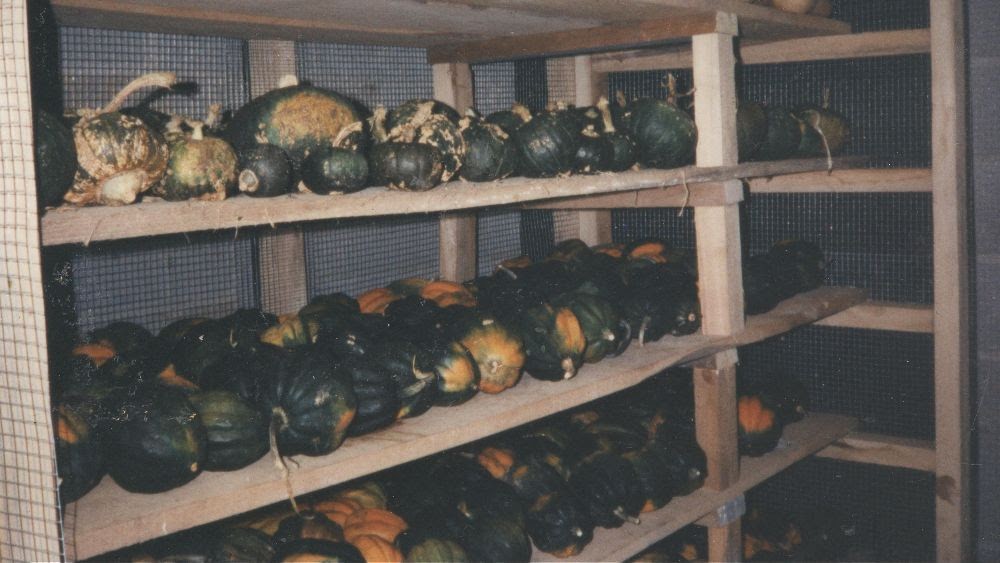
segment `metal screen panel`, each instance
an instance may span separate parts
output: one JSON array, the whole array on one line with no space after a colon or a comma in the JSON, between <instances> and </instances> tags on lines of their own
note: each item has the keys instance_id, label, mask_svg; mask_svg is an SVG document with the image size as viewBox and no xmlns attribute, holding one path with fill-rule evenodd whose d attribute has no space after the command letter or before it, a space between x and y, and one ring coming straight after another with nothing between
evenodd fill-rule
<instances>
[{"instance_id":1,"label":"metal screen panel","mask_svg":"<svg viewBox=\"0 0 1000 563\"><path fill-rule=\"evenodd\" d=\"M485 210L478 213L477 230L477 269L478 275L488 275L493 273L497 264L506 259L521 255L521 240L520 236L521 222L521 213L513 210Z\"/></svg>"},{"instance_id":2,"label":"metal screen panel","mask_svg":"<svg viewBox=\"0 0 1000 563\"><path fill-rule=\"evenodd\" d=\"M422 49L300 42L296 44L296 59L300 79L341 93L356 99L373 109L376 105L381 104L391 108L413 98L433 98L433 81L431 67L426 61L426 52Z\"/></svg>"},{"instance_id":3,"label":"metal screen panel","mask_svg":"<svg viewBox=\"0 0 1000 563\"><path fill-rule=\"evenodd\" d=\"M0 366L0 558L6 561L58 560L61 552L53 432L50 410L43 289L34 170L26 5L22 0L0 0L0 203L0 279Z\"/></svg>"},{"instance_id":4,"label":"metal screen panel","mask_svg":"<svg viewBox=\"0 0 1000 563\"><path fill-rule=\"evenodd\" d=\"M496 111L508 109L516 101L515 66L511 60L493 63L473 64L471 68L473 79L475 106L484 116Z\"/></svg>"},{"instance_id":5,"label":"metal screen panel","mask_svg":"<svg viewBox=\"0 0 1000 563\"><path fill-rule=\"evenodd\" d=\"M676 247L695 251L694 209L688 208L652 208L650 209L616 209L612 211L612 235L615 242L626 243L643 238L663 238Z\"/></svg>"}]
</instances>

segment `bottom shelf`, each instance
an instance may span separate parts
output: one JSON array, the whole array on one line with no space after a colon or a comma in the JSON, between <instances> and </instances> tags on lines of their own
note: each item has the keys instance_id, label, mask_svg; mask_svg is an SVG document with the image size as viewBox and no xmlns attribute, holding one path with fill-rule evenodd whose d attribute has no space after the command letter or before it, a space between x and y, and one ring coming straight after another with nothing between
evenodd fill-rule
<instances>
[{"instance_id":1,"label":"bottom shelf","mask_svg":"<svg viewBox=\"0 0 1000 563\"><path fill-rule=\"evenodd\" d=\"M546 553L534 551L533 561L621 561L633 556L649 546L703 517L735 497L745 492L797 462L845 436L858 426L856 419L844 416L827 414L811 414L803 420L786 427L779 448L765 456L754 458L742 457L739 482L725 491L713 491L703 488L689 495L675 499L661 510L641 515L642 523L638 525L626 525L616 529L596 529L592 543L577 557L569 559L558 559Z\"/></svg>"}]
</instances>

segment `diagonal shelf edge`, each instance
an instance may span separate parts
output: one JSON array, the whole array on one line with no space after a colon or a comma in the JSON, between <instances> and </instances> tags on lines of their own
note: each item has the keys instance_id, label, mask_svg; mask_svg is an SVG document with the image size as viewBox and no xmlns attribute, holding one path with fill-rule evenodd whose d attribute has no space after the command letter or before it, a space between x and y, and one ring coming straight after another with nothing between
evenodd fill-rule
<instances>
[{"instance_id":1,"label":"diagonal shelf edge","mask_svg":"<svg viewBox=\"0 0 1000 563\"><path fill-rule=\"evenodd\" d=\"M403 420L390 428L348 441L332 455L314 458L298 457L291 478L295 494L303 494L462 445L626 389L671 366L688 362L731 347L757 342L836 313L866 300L866 291L858 289L825 287L786 300L770 313L749 317L744 332L730 337L687 336L666 338L640 349L637 345L622 356L585 367L575 379L555 383L539 381L526 376L519 385L493 398L481 394L462 407L436 408L419 418ZM284 483L269 456L246 468L233 472L203 474L188 485L157 495L132 494L120 489L108 476L95 490L66 509L76 511L77 530L66 537L75 538L77 558L82 559L287 499Z\"/></svg>"},{"instance_id":2,"label":"diagonal shelf edge","mask_svg":"<svg viewBox=\"0 0 1000 563\"><path fill-rule=\"evenodd\" d=\"M689 495L676 498L660 510L641 515L641 525L626 525L617 529L597 529L589 546L577 558L559 559L535 550L532 561L622 561L637 554L647 547L672 534L795 463L846 436L857 426L857 420L846 416L815 413L786 428L783 435L783 446L764 456L755 458L743 457L740 464L740 477L735 485L723 491L714 491L703 488Z\"/></svg>"},{"instance_id":3,"label":"diagonal shelf edge","mask_svg":"<svg viewBox=\"0 0 1000 563\"><path fill-rule=\"evenodd\" d=\"M769 177L787 174L826 170L826 159L803 159L768 162L756 162L724 167L689 167L667 170L644 170L550 179L513 178L490 183L452 182L426 192L402 192L379 188L371 188L352 194L322 196L313 194L300 193L272 198L255 198L239 196L217 202L187 201L180 202L148 201L134 205L114 207L103 206L79 208L64 206L48 210L41 219L42 244L46 246L123 239L209 230L234 229L293 222L424 213L508 205L552 199L631 191L639 189L713 183L733 179ZM849 168L864 161L856 156L834 159L834 169Z\"/></svg>"}]
</instances>

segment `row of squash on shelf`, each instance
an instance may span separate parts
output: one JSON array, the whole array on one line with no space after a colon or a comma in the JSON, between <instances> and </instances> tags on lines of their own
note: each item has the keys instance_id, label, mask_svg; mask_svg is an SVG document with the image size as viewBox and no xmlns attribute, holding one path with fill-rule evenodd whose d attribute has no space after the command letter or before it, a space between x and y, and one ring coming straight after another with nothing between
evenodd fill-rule
<instances>
[{"instance_id":1,"label":"row of squash on shelf","mask_svg":"<svg viewBox=\"0 0 1000 563\"><path fill-rule=\"evenodd\" d=\"M379 473L362 484L321 492L208 527L128 550L164 561L286 561L319 560L386 562L415 561L527 562L536 549L560 558L578 556L592 540L595 527L614 528L641 523L641 515L666 507L671 499L700 489L707 474L706 458L695 439L692 376L690 370L672 369L620 394L487 440ZM775 447L778 438L755 427L742 427L763 409L770 413L779 437L783 424L800 420L807 400L800 383L785 375L740 387L741 452L759 455Z\"/></svg>"},{"instance_id":2,"label":"row of squash on shelf","mask_svg":"<svg viewBox=\"0 0 1000 563\"><path fill-rule=\"evenodd\" d=\"M578 239L560 243L546 260L534 263L522 258L506 262L496 273L464 284L410 278L364 293L356 300L342 294L319 296L295 314L278 317L255 310L241 310L221 319L182 319L163 328L156 337L138 325L117 322L93 333L53 374L57 416L57 449L64 503L75 500L93 488L106 472L122 487L132 492L155 493L182 486L203 471L233 471L251 464L272 449L275 456L327 455L346 439L389 426L398 419L417 416L436 406L456 406L480 392L495 394L515 386L524 371L538 380L558 381L573 377L581 365L623 353L635 338L642 345L670 334L680 336L697 331L700 315L693 261L661 239L591 249ZM767 256L771 278L782 282L763 286L769 305L822 282L822 253L804 241L780 242ZM819 262L802 248L819 252Z\"/></svg>"},{"instance_id":3,"label":"row of squash on shelf","mask_svg":"<svg viewBox=\"0 0 1000 563\"><path fill-rule=\"evenodd\" d=\"M678 107L675 82L670 75L668 100L645 98L627 102L622 95L613 105L603 96L595 106L577 108L555 103L549 110L535 113L521 105L483 117L471 109L465 117L442 101L412 99L389 111L380 106L372 113L362 104L333 91L288 80L286 84L253 100L224 121L217 105L203 122L160 113L144 105L121 108L127 96L146 86L170 87L177 78L171 73L153 73L133 81L104 108L72 113L72 130L44 111L36 114L35 154L39 196L44 207L61 203L121 205L135 202L144 192L168 200L219 200L238 192L261 197L283 195L295 188L321 194L354 192L374 184L402 190L423 191L458 177L471 182L488 182L516 174L532 177L551 177L579 173L618 172L634 167L673 168L693 163L698 130L689 111ZM800 156L821 156L839 153L850 132L845 117L818 106L802 106L794 111L750 102L741 103L737 112L740 158L771 160Z\"/></svg>"}]
</instances>

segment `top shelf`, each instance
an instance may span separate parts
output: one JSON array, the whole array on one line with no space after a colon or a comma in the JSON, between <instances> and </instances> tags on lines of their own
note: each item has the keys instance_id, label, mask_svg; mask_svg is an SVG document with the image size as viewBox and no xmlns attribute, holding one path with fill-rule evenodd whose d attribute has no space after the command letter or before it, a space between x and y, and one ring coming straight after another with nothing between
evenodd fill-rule
<instances>
[{"instance_id":1,"label":"top shelf","mask_svg":"<svg viewBox=\"0 0 1000 563\"><path fill-rule=\"evenodd\" d=\"M321 2L313 0L218 0L208 3L195 0L52 0L60 26L96 27L141 31L223 36L251 39L277 39L406 46L428 48L491 40L507 40L535 35L588 30L586 35L593 35L593 28L619 28L650 24L671 29L650 37L633 37L632 45L681 39L699 33L708 33L722 12L738 19L740 35L749 39L773 39L850 33L849 24L825 18L792 14L738 0L532 0L328 0Z\"/></svg>"}]
</instances>

